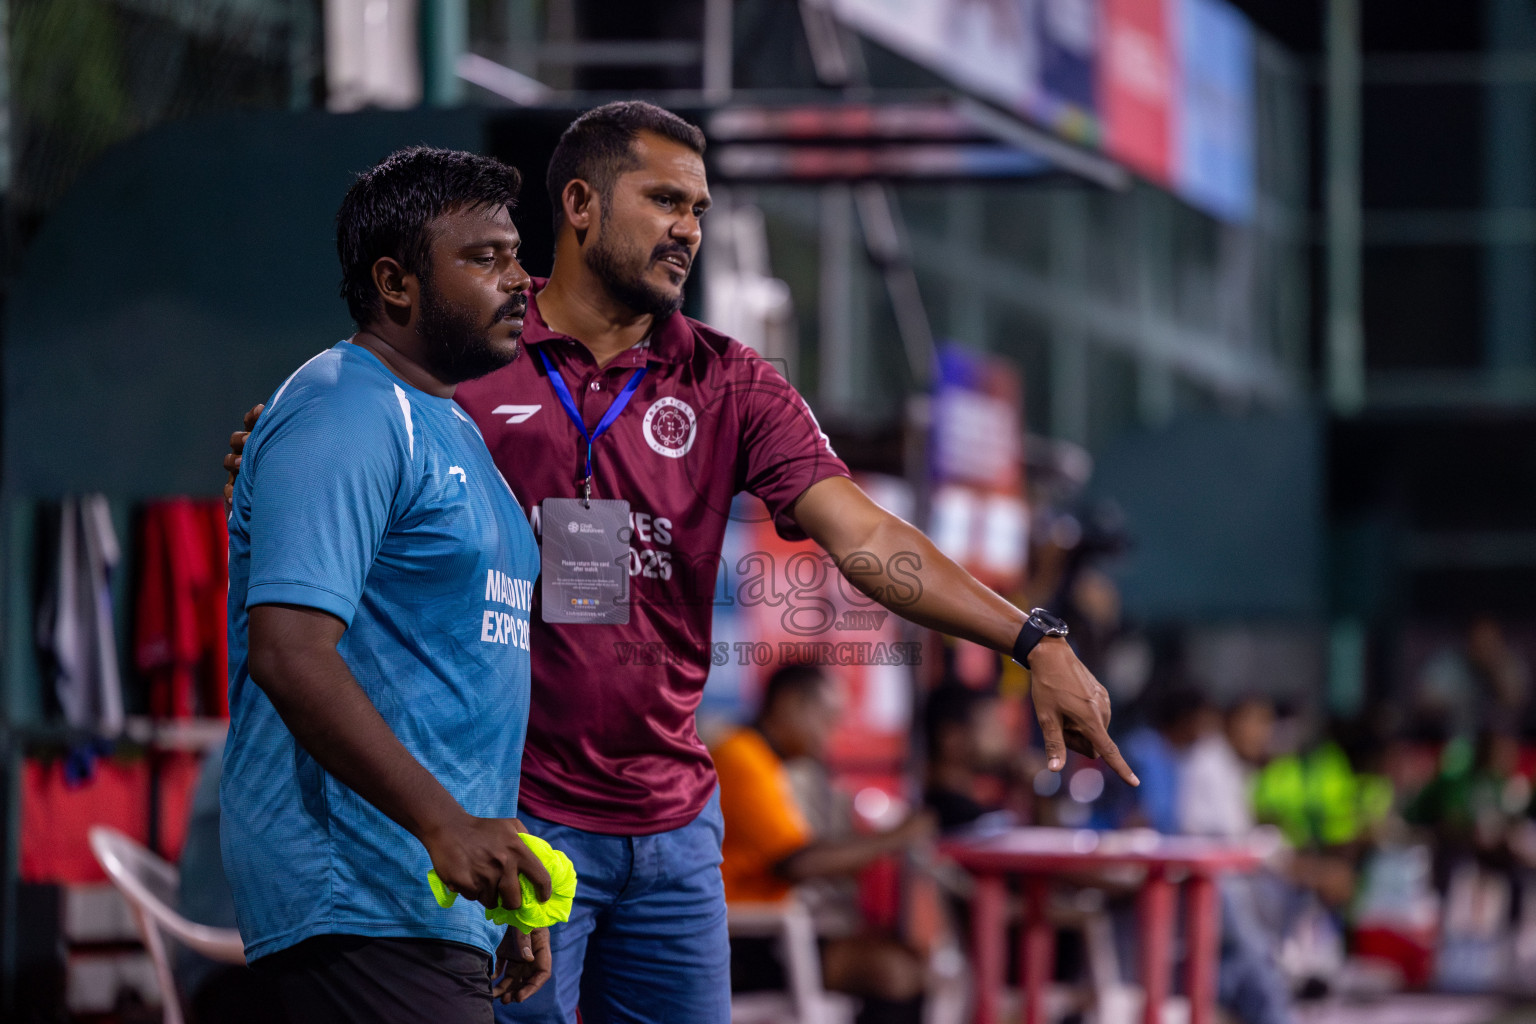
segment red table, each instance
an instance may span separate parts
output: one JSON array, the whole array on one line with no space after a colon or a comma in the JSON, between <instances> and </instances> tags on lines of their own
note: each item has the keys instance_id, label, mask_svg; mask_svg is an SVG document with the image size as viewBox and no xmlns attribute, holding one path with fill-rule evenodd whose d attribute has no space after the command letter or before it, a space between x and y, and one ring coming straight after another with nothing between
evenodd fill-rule
<instances>
[{"instance_id":1,"label":"red table","mask_svg":"<svg viewBox=\"0 0 1536 1024\"><path fill-rule=\"evenodd\" d=\"M1263 858L1254 847L1201 838L1164 836L1145 830L1110 832L1048 828L1023 828L985 839L945 843L941 851L977 878L972 901L972 929L977 988L974 1024L997 1024L1004 973L1009 875L1022 879L1026 906L1020 968L1026 1024L1045 1024L1044 996L1054 965L1054 932L1046 911L1050 883L1064 875L1085 876L1108 869L1134 868L1143 871L1138 898L1140 978L1145 995L1144 1024L1159 1024L1168 990L1178 877L1183 876L1187 924L1187 976L1191 1024L1209 1024L1213 1021L1220 922L1216 880L1224 872L1253 870Z\"/></svg>"}]
</instances>

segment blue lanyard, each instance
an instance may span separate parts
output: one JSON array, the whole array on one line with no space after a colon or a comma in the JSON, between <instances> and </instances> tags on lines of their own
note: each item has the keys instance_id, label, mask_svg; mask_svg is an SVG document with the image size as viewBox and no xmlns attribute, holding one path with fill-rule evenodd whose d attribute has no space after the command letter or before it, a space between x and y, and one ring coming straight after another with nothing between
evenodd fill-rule
<instances>
[{"instance_id":1,"label":"blue lanyard","mask_svg":"<svg viewBox=\"0 0 1536 1024\"><path fill-rule=\"evenodd\" d=\"M547 372L548 377L567 415L586 441L585 476L583 483L583 500L590 508L590 497L593 474L592 467L592 451L595 441L606 432L628 404L648 370L648 366L642 366L633 373L600 420L595 430L589 433L572 395L559 370L553 366L542 348L535 348L537 353Z\"/></svg>"}]
</instances>

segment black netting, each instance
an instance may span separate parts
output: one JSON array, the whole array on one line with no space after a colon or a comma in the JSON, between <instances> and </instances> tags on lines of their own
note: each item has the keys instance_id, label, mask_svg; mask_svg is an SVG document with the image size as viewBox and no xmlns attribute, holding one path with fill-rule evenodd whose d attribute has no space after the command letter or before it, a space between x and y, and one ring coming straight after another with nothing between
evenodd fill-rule
<instances>
[{"instance_id":1,"label":"black netting","mask_svg":"<svg viewBox=\"0 0 1536 1024\"><path fill-rule=\"evenodd\" d=\"M234 108L309 107L316 99L321 65L318 0L10 0L14 126L11 200L22 241L89 163L111 145L167 121Z\"/></svg>"}]
</instances>

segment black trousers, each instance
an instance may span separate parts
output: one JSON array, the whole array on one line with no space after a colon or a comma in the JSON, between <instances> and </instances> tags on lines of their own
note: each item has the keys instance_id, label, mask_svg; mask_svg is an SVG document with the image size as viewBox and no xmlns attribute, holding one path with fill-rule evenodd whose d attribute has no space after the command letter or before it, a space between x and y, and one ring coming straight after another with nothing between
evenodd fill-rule
<instances>
[{"instance_id":1,"label":"black trousers","mask_svg":"<svg viewBox=\"0 0 1536 1024\"><path fill-rule=\"evenodd\" d=\"M263 978L282 1007L288 1024L493 1024L491 986L493 959L474 947L442 940L327 935L315 937L256 961L251 967Z\"/></svg>"}]
</instances>

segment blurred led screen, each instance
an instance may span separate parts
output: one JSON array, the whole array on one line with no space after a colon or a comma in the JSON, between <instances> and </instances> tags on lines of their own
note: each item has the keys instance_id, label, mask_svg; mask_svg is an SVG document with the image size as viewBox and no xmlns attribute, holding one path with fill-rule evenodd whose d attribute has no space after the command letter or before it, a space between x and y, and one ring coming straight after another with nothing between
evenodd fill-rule
<instances>
[{"instance_id":1,"label":"blurred led screen","mask_svg":"<svg viewBox=\"0 0 1536 1024\"><path fill-rule=\"evenodd\" d=\"M1250 220L1254 198L1254 33L1248 20L1223 0L827 0L838 19L888 48L936 72L961 89L1047 127L1065 139L1103 151L1147 179L1174 192L1199 209L1231 223Z\"/></svg>"}]
</instances>

